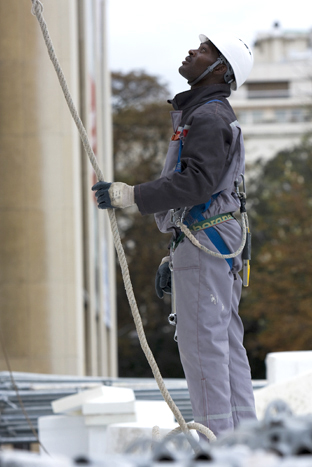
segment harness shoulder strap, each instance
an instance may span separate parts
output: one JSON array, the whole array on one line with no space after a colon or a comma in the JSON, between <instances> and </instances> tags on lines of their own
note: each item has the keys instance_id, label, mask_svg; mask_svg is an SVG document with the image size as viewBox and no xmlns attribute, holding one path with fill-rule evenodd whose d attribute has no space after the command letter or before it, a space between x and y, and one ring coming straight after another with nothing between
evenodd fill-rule
<instances>
[{"instance_id":1,"label":"harness shoulder strap","mask_svg":"<svg viewBox=\"0 0 312 467\"><path fill-rule=\"evenodd\" d=\"M193 207L190 211L188 215L192 221L187 223L189 224L197 221L197 222L201 221L205 219L202 214L204 212L210 207L212 201L218 197L221 192L212 195L212 196L207 203L204 203ZM216 229L212 227L204 230L204 231L210 240L219 251L222 254L229 254L230 252L227 246L222 238ZM177 163L175 168L175 172L181 173L181 155L183 148L183 141L181 137L180 138L179 150ZM205 103L204 105L216 102L224 103L221 100L217 99L213 99ZM232 269L233 263L233 259L226 259L226 260L231 270ZM180 134L183 135L183 129Z\"/></svg>"},{"instance_id":2,"label":"harness shoulder strap","mask_svg":"<svg viewBox=\"0 0 312 467\"><path fill-rule=\"evenodd\" d=\"M217 230L212 226L203 230L207 236L221 254L226 255L230 254L230 250ZM187 217L184 222L188 227L194 222L200 222L206 220L202 214L205 210L205 204L201 204L203 205L198 205L193 207L190 211ZM228 258L226 260L231 270L233 266L233 258ZM217 198L216 197L221 193L217 193L217 194L212 196L212 197L209 201L211 202L213 197Z\"/></svg>"},{"instance_id":3,"label":"harness shoulder strap","mask_svg":"<svg viewBox=\"0 0 312 467\"><path fill-rule=\"evenodd\" d=\"M208 104L212 102L219 102L223 104L223 101L222 101L218 99L214 99L212 100L211 100L205 103L204 105Z\"/></svg>"},{"instance_id":4,"label":"harness shoulder strap","mask_svg":"<svg viewBox=\"0 0 312 467\"><path fill-rule=\"evenodd\" d=\"M182 141L183 131L184 127L180 128L179 127L180 135L180 141L178 157L177 163L175 168L175 172L177 172L181 173L181 155L183 147L183 139ZM223 104L223 101L222 101L218 99L214 99L205 103L204 105L206 105L213 102L218 102ZM208 207L207 208L208 210Z\"/></svg>"}]
</instances>

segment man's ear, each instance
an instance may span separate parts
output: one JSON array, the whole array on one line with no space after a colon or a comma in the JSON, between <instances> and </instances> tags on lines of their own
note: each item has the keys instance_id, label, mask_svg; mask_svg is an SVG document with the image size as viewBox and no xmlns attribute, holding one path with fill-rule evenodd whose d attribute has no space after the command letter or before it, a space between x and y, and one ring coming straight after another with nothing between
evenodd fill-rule
<instances>
[{"instance_id":1,"label":"man's ear","mask_svg":"<svg viewBox=\"0 0 312 467\"><path fill-rule=\"evenodd\" d=\"M222 64L217 65L213 70L213 73L218 74L218 75L225 74L227 70L227 69L226 65L221 63Z\"/></svg>"}]
</instances>

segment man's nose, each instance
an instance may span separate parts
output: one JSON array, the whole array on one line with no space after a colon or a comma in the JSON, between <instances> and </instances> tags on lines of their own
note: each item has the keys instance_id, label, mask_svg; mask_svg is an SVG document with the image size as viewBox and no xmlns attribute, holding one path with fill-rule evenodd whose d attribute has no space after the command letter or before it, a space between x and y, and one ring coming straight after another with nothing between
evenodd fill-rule
<instances>
[{"instance_id":1,"label":"man's nose","mask_svg":"<svg viewBox=\"0 0 312 467\"><path fill-rule=\"evenodd\" d=\"M190 49L188 53L189 53L190 57L191 56L196 54L196 49Z\"/></svg>"}]
</instances>

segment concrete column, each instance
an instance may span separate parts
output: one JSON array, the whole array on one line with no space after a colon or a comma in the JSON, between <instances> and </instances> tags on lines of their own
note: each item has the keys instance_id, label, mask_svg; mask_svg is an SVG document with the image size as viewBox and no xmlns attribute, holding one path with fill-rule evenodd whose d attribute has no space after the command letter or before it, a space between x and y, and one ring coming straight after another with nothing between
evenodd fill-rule
<instances>
[{"instance_id":1,"label":"concrete column","mask_svg":"<svg viewBox=\"0 0 312 467\"><path fill-rule=\"evenodd\" d=\"M115 252L112 235L107 213L97 209L97 205L94 195L89 188L96 182L96 177L89 161L83 151L82 160L83 208L84 232L84 286L86 294L85 317L86 370L89 375L100 375L117 376L117 340L116 307ZM111 93L110 73L107 66L106 48L106 0L80 0L78 4L79 27L80 41L79 45L80 71L81 115L99 164L106 180L113 180L112 134Z\"/></svg>"},{"instance_id":2,"label":"concrete column","mask_svg":"<svg viewBox=\"0 0 312 467\"><path fill-rule=\"evenodd\" d=\"M48 56L37 20L31 13L31 0L0 0L0 181L0 323L2 338L14 371L38 372L64 374L83 374L85 370L83 315L81 191L80 186L80 147L78 134L68 110L55 73ZM78 96L77 5L75 0L55 0L44 3L44 15L60 61L74 100L77 104ZM0 370L7 369L0 348Z\"/></svg>"}]
</instances>

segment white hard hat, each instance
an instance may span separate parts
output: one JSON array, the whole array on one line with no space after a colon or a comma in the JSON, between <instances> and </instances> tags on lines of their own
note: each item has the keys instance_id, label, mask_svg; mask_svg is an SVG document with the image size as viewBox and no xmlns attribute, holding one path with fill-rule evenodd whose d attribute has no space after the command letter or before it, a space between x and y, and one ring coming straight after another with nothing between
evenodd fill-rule
<instances>
[{"instance_id":1,"label":"white hard hat","mask_svg":"<svg viewBox=\"0 0 312 467\"><path fill-rule=\"evenodd\" d=\"M236 91L246 80L253 66L253 54L249 46L239 38L231 34L227 33L223 34L212 34L209 38L205 35L201 34L199 36L201 43L211 41L231 65L234 72L235 80L231 84L231 88Z\"/></svg>"}]
</instances>

